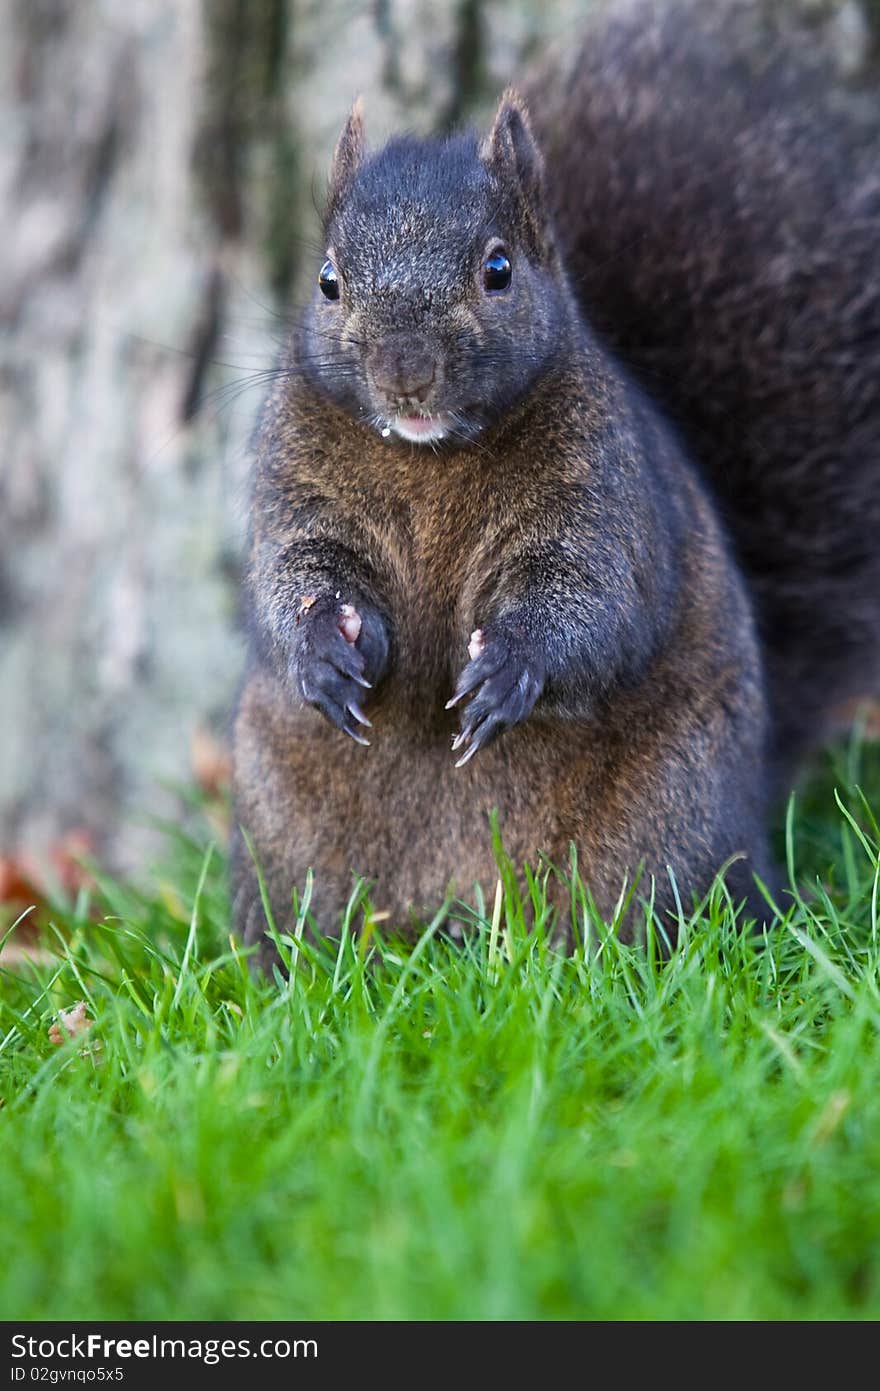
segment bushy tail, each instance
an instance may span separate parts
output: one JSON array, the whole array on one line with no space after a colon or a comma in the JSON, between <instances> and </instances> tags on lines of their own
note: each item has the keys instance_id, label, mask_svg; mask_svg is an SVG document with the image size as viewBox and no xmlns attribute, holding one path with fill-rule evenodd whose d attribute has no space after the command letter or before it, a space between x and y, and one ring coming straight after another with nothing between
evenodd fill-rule
<instances>
[{"instance_id":1,"label":"bushy tail","mask_svg":"<svg viewBox=\"0 0 880 1391\"><path fill-rule=\"evenodd\" d=\"M559 233L572 281L588 317L676 424L718 500L742 566L750 579L763 641L778 773L786 783L798 758L830 730L839 711L860 697L880 692L880 109L877 74L845 82L796 7L729 0L680 0L671 4L639 3L597 23L580 50L555 59L522 85L545 156Z\"/></svg>"}]
</instances>

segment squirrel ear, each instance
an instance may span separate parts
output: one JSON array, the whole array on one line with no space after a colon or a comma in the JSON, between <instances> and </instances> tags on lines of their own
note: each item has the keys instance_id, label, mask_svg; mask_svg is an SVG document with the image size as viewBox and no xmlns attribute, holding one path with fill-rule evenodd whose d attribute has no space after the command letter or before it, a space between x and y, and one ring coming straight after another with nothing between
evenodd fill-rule
<instances>
[{"instance_id":1,"label":"squirrel ear","mask_svg":"<svg viewBox=\"0 0 880 1391\"><path fill-rule=\"evenodd\" d=\"M358 97L353 106L335 148L331 168L329 204L327 214L329 216L351 184L366 155L366 145L362 107L362 98Z\"/></svg>"},{"instance_id":2,"label":"squirrel ear","mask_svg":"<svg viewBox=\"0 0 880 1391\"><path fill-rule=\"evenodd\" d=\"M544 190L544 164L543 157L533 134L526 105L514 88L508 88L503 95L489 135L482 144L480 153L485 164L507 185L512 175L518 189L527 219L539 250L547 250L548 237Z\"/></svg>"}]
</instances>

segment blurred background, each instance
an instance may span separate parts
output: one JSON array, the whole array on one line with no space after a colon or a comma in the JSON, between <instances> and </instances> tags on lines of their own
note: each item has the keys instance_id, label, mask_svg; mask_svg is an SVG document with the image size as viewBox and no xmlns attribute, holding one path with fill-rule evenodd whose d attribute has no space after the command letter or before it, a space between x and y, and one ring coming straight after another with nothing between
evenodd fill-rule
<instances>
[{"instance_id":1,"label":"blurred background","mask_svg":"<svg viewBox=\"0 0 880 1391\"><path fill-rule=\"evenodd\" d=\"M137 875L151 854L151 817L179 817L187 785L212 793L227 777L227 724L244 659L238 600L245 522L249 439L265 383L296 300L322 260L317 219L333 144L354 96L364 94L368 135L377 144L394 129L434 130L486 119L501 88L549 42L565 43L596 0L376 0L363 6L335 0L7 0L0 32L0 321L0 867L58 875L84 849L114 870ZM778 0L807 10L842 70L855 74L880 51L879 0Z\"/></svg>"}]
</instances>

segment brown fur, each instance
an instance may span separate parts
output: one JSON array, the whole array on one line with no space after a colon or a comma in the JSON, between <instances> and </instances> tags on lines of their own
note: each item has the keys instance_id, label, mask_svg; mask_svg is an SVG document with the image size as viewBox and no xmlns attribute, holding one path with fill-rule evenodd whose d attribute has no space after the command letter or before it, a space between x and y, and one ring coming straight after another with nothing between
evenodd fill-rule
<instances>
[{"instance_id":1,"label":"brown fur","mask_svg":"<svg viewBox=\"0 0 880 1391\"><path fill-rule=\"evenodd\" d=\"M554 510L562 532L569 488L589 473L589 460L572 446L586 434L595 403L583 407L568 381L558 381L479 446L444 455L441 470L414 448L394 449L306 390L282 391L267 429L282 465L269 508L256 495L256 551L268 524L272 546L288 552L303 534L296 524L278 528L281 514L296 516L302 497L320 494L334 531L370 563L395 624L393 669L366 708L373 724L369 751L350 742L263 663L256 665L242 697L236 728L237 813L254 838L279 924L289 926L292 887L317 870L313 907L321 929L332 934L357 874L374 881L373 907L389 912L395 926L436 910L449 888L468 899L476 880L489 895L496 877L488 815L497 808L505 848L517 864L543 854L565 867L572 841L600 910L608 914L640 865L659 878L659 903L670 903L667 864L703 888L728 854L750 850L766 873L759 831L752 845L730 838L727 820L738 791L736 775L719 787L719 767L744 757L754 767L762 741L762 701L748 607L710 508L693 479L679 480L690 521L679 558L682 578L669 617L669 637L643 685L604 699L600 718L539 711L456 770L449 748L458 717L444 709L472 631L484 617L476 598L531 531L544 536ZM248 942L260 939L265 923L247 850L237 842L237 920ZM758 786L743 791L750 827L762 797ZM572 580L572 603L577 621L579 598ZM711 806L725 807L713 821Z\"/></svg>"},{"instance_id":2,"label":"brown fur","mask_svg":"<svg viewBox=\"0 0 880 1391\"><path fill-rule=\"evenodd\" d=\"M731 855L728 883L751 917L765 912L751 872L767 878L766 807L771 759L784 785L798 753L825 731L830 704L877 674L880 626L877 530L878 234L868 218L876 129L823 97L830 80L804 50L780 56L780 33L750 26L745 3L635 7L594 29L582 53L540 74L528 92L548 162L545 170L522 101L508 93L487 140L395 141L371 156L356 111L337 146L325 231L340 294L315 294L262 423L254 485L250 588L253 646L235 731L236 818L252 837L279 928L290 926L292 890L314 869L317 925L332 934L357 875L371 880L373 905L400 927L436 910L448 891L469 899L476 881L488 897L497 877L488 818L497 809L504 845L517 864L544 854L563 867L574 842L581 871L605 916L642 868L641 890L670 924L674 879L686 907ZM273 959L251 857L237 832L232 854L236 925L267 967ZM446 423L435 447L398 439L395 423L414 411ZM513 268L511 284L495 293L484 270L500 246ZM343 604L363 623L354 646L339 634ZM459 747L476 756L458 769L449 743L460 728ZM473 630L481 629L483 650L467 660Z\"/></svg>"}]
</instances>

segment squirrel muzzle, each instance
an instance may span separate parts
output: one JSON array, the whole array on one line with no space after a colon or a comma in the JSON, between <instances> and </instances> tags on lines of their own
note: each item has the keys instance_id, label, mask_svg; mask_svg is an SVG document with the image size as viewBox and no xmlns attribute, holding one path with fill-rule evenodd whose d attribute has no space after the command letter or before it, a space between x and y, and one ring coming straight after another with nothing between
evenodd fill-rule
<instances>
[{"instance_id":1,"label":"squirrel muzzle","mask_svg":"<svg viewBox=\"0 0 880 1391\"><path fill-rule=\"evenodd\" d=\"M368 380L377 400L386 408L396 412L410 408L424 408L435 394L441 375L438 353L422 335L407 333L395 333L382 338L371 350L366 361Z\"/></svg>"}]
</instances>

